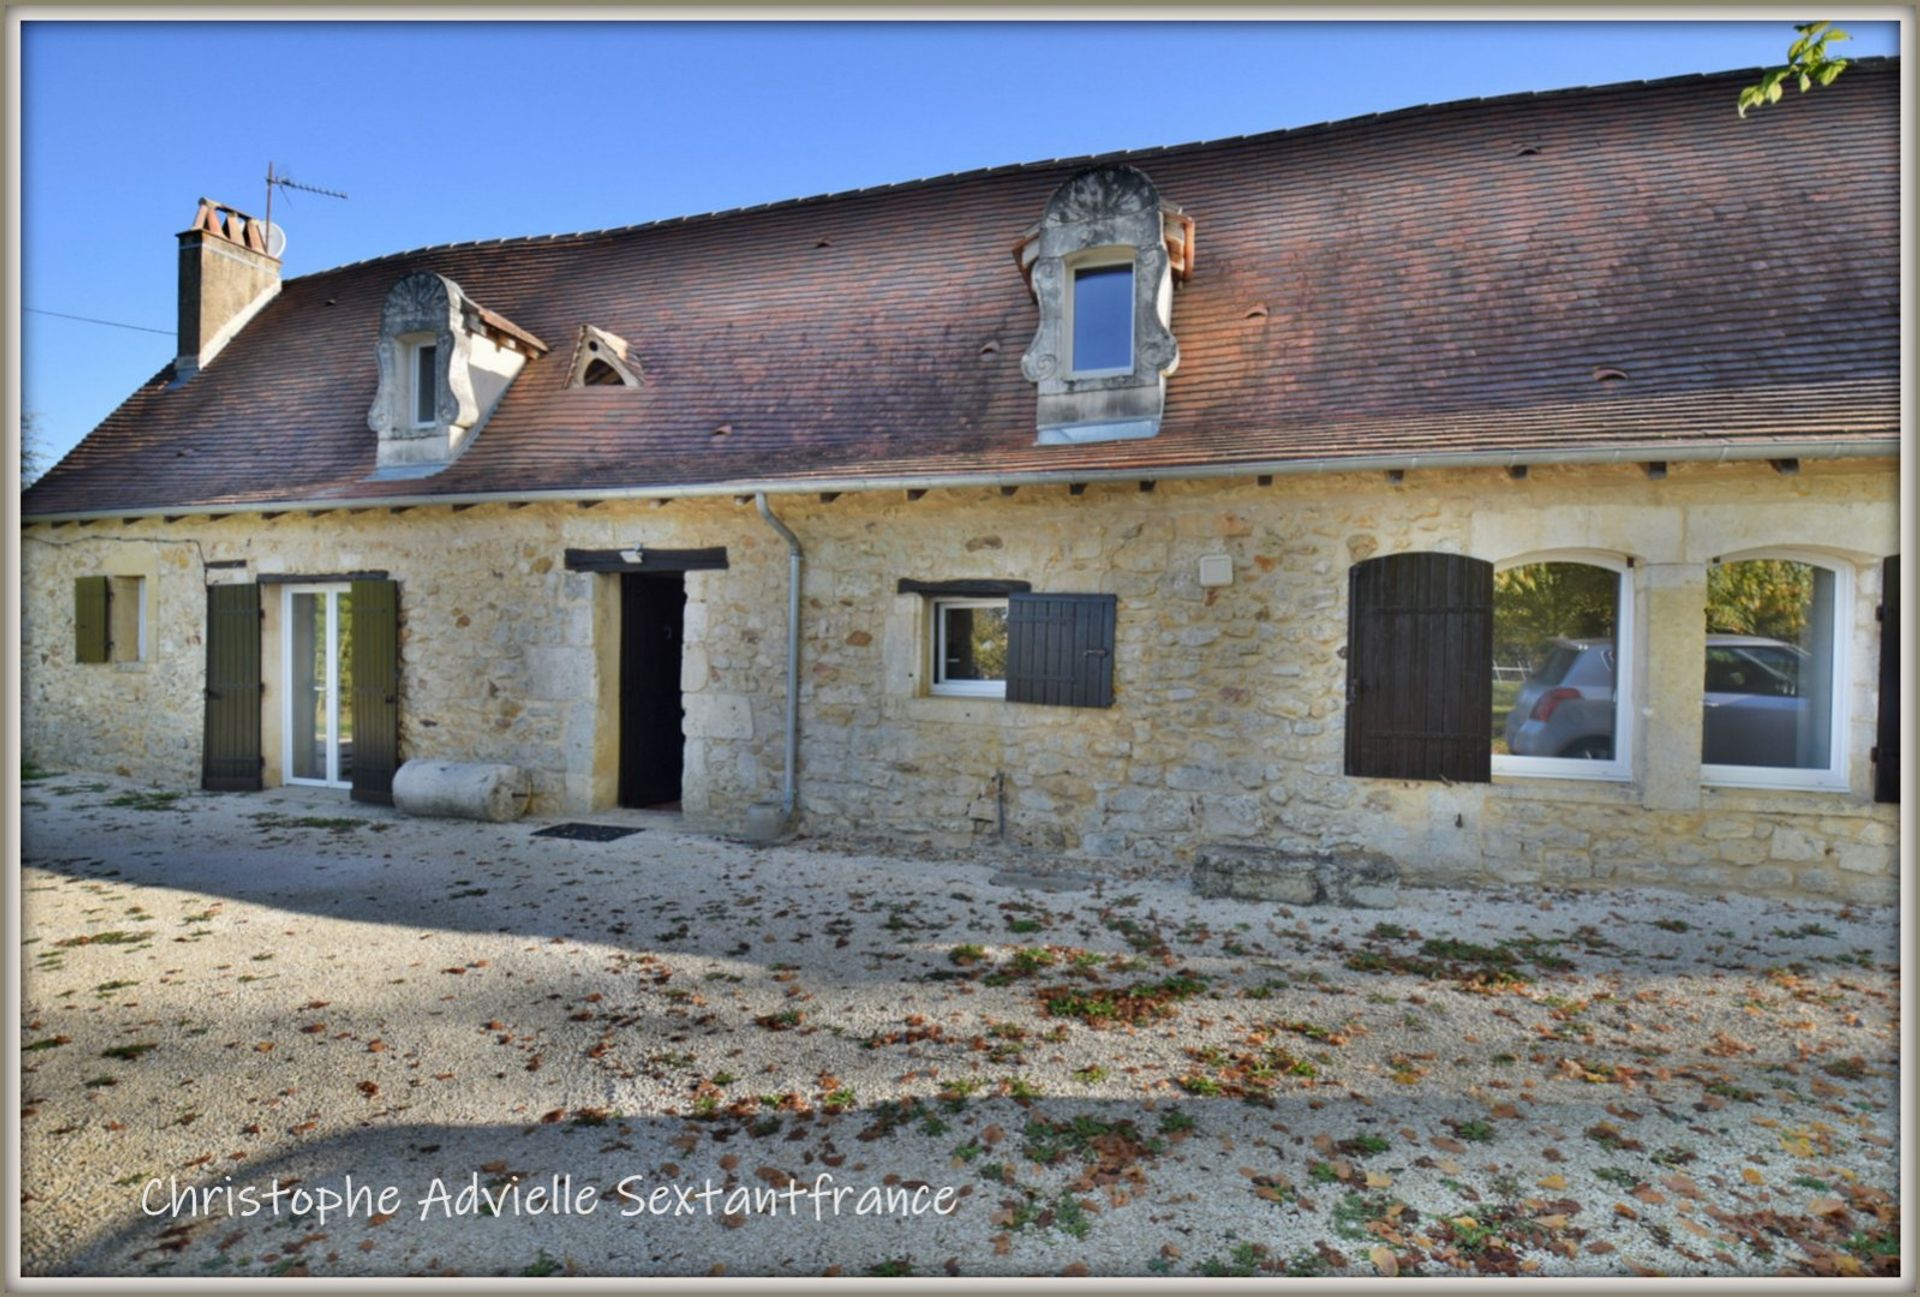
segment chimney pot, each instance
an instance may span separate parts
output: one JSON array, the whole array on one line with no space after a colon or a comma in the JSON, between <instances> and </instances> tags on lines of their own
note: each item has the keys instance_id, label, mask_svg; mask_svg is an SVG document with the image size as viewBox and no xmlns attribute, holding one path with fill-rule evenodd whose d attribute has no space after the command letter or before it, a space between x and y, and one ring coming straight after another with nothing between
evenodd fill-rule
<instances>
[{"instance_id":1,"label":"chimney pot","mask_svg":"<svg viewBox=\"0 0 1920 1297\"><path fill-rule=\"evenodd\" d=\"M209 362L280 289L281 261L268 255L265 223L232 207L202 198L191 226L179 234L178 341L174 386L184 384Z\"/></svg>"}]
</instances>

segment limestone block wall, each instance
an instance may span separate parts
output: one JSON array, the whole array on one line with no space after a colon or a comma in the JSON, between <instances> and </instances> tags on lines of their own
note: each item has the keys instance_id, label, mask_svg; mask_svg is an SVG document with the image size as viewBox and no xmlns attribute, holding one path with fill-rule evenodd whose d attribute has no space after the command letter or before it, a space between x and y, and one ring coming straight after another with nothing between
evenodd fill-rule
<instances>
[{"instance_id":1,"label":"limestone block wall","mask_svg":"<svg viewBox=\"0 0 1920 1297\"><path fill-rule=\"evenodd\" d=\"M687 573L687 812L699 821L772 794L779 772L766 770L756 738L770 734L776 763L782 702L785 548L749 509L730 502L608 505L589 510L570 504L323 513L27 528L23 534L23 752L46 766L111 770L186 788L200 780L206 583L382 570L399 583L401 663L400 755L511 763L530 771L536 811L585 810L613 804L617 787L619 579L564 570L565 548L727 546L732 570ZM152 660L121 667L74 662L72 588L75 576L155 570ZM263 584L263 754L268 785L282 781L282 590Z\"/></svg>"},{"instance_id":2,"label":"limestone block wall","mask_svg":"<svg viewBox=\"0 0 1920 1297\"><path fill-rule=\"evenodd\" d=\"M1881 558L1897 549L1896 470L1880 461L1806 465L1791 478L1763 466L1676 464L1661 482L1633 467L1411 474L1399 485L1374 474L1209 483L1024 488L1010 499L993 490L774 497L804 545L800 806L807 832L872 831L957 847L982 839L1182 871L1202 843L1388 851L1413 879L1614 882L1886 900L1897 891L1897 809L1870 801ZM684 659L687 813L699 825L737 827L748 803L775 795L782 772L786 551L750 507L724 500L414 509L25 530L23 746L41 764L116 770L186 786L198 781L205 561L246 559L248 574L384 569L402 584L402 755L510 762L531 771L538 810L580 812L613 804L617 770L618 578L564 571L564 548L726 546L730 569L688 574ZM1636 741L1627 780L1506 777L1482 786L1349 778L1343 773L1347 568L1374 555L1428 548L1495 560L1595 551L1633 558ZM1815 792L1703 787L1699 767L1705 578L1710 560L1778 546L1815 553L1852 571L1847 789ZM928 601L895 592L901 579L1021 578L1040 591L1118 596L1114 707L1055 708L929 695ZM138 671L72 662L71 581L135 556L153 566L155 658ZM277 626L268 612L267 777L278 779ZM1211 553L1232 558L1233 585L1202 588L1197 563Z\"/></svg>"}]
</instances>

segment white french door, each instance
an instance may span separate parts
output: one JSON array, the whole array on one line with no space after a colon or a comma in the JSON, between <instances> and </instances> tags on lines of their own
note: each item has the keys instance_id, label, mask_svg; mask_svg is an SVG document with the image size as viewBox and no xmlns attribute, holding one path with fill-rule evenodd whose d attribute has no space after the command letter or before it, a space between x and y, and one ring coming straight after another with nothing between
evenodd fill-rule
<instances>
[{"instance_id":1,"label":"white french door","mask_svg":"<svg viewBox=\"0 0 1920 1297\"><path fill-rule=\"evenodd\" d=\"M286 783L349 789L352 772L352 688L351 587L345 584L283 586L281 615L283 655L283 778Z\"/></svg>"}]
</instances>

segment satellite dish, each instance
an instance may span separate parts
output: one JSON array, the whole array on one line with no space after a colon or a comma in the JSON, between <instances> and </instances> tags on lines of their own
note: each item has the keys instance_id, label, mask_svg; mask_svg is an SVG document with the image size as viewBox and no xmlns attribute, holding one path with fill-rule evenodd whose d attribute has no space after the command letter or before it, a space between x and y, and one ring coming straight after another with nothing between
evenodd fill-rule
<instances>
[{"instance_id":1,"label":"satellite dish","mask_svg":"<svg viewBox=\"0 0 1920 1297\"><path fill-rule=\"evenodd\" d=\"M277 223L267 222L265 234L267 255L278 260L282 257L287 244L287 239L284 229Z\"/></svg>"}]
</instances>

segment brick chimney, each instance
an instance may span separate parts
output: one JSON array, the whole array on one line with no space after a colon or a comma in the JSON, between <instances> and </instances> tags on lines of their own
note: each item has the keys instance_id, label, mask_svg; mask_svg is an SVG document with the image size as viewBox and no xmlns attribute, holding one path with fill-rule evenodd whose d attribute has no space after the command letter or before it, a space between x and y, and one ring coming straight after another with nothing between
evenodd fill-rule
<instances>
[{"instance_id":1,"label":"brick chimney","mask_svg":"<svg viewBox=\"0 0 1920 1297\"><path fill-rule=\"evenodd\" d=\"M268 254L266 223L237 210L202 197L192 227L179 234L178 333L175 386L187 382L208 363L280 289L281 261Z\"/></svg>"}]
</instances>

